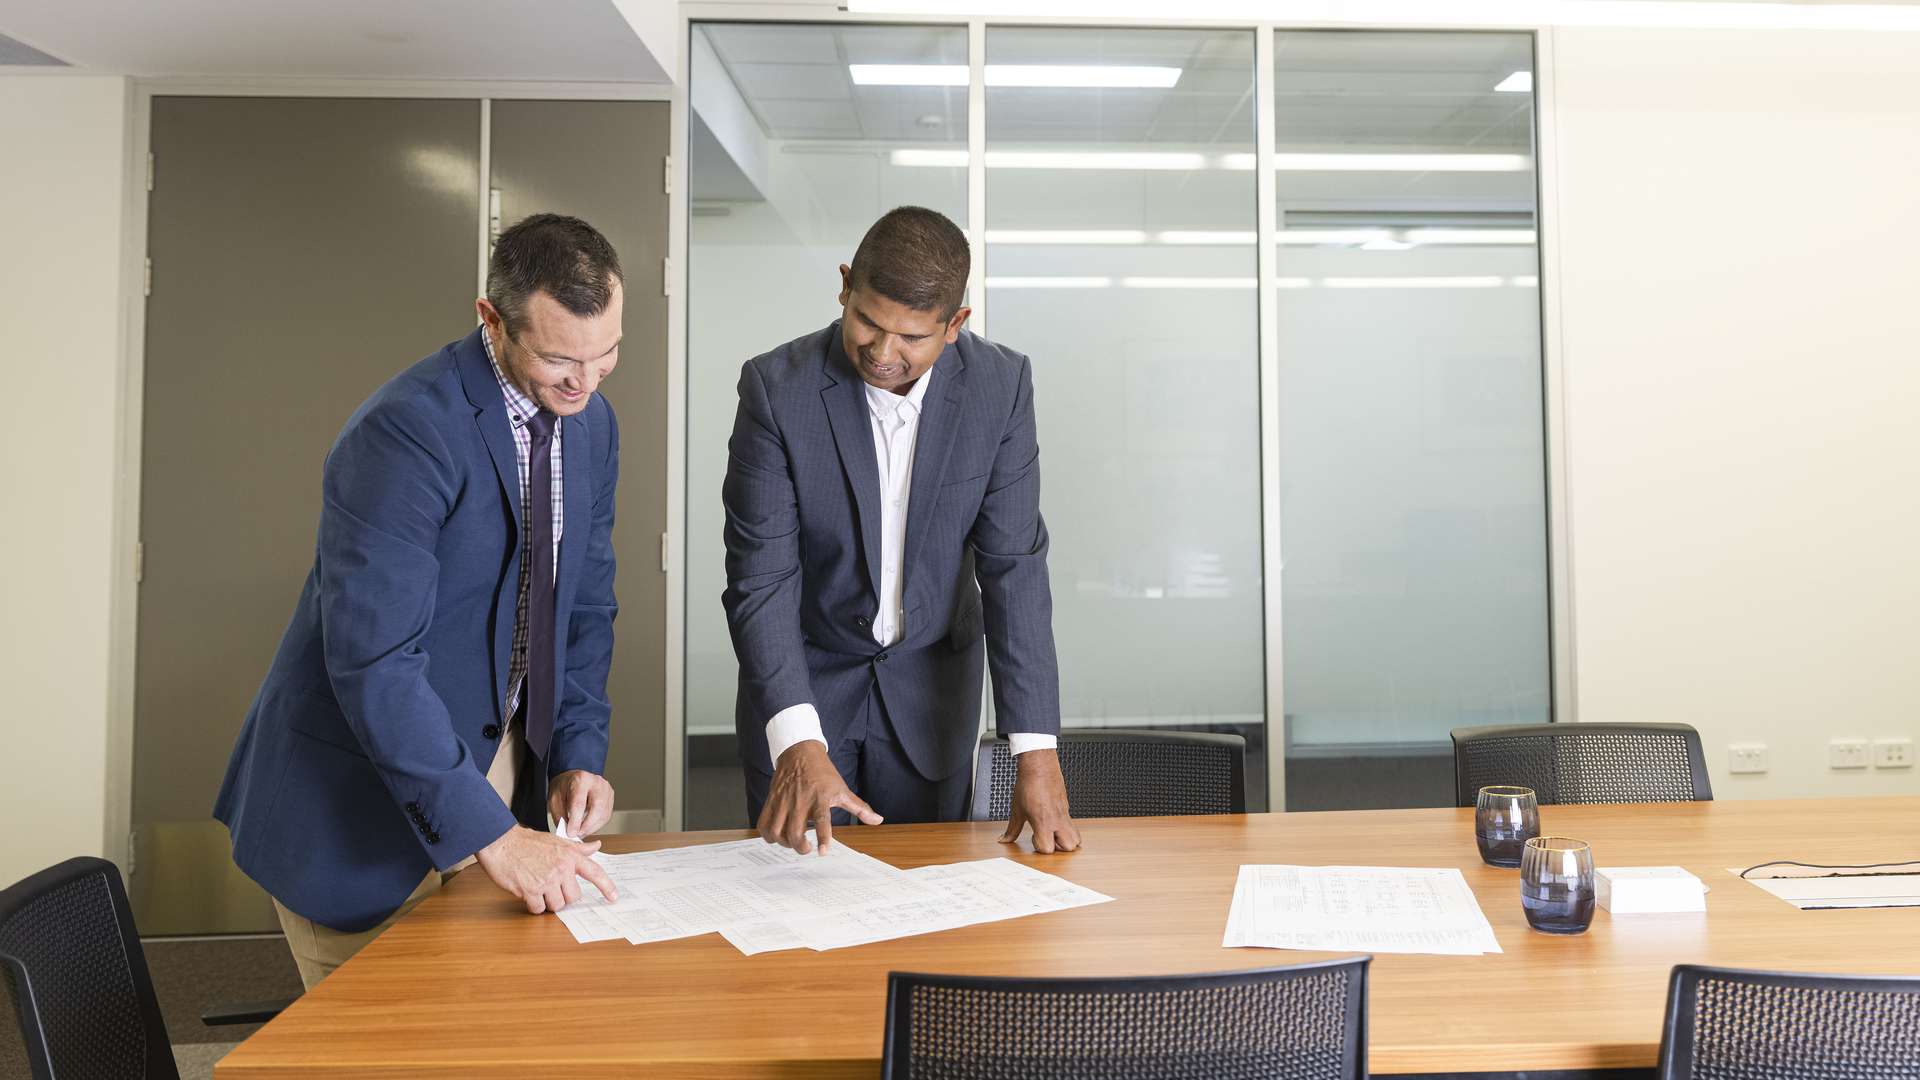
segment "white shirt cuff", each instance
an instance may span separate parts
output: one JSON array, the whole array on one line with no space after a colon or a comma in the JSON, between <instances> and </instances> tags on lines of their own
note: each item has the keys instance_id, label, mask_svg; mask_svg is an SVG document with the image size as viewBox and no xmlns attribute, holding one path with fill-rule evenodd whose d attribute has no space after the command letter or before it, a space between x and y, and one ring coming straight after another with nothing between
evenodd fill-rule
<instances>
[{"instance_id":1,"label":"white shirt cuff","mask_svg":"<svg viewBox=\"0 0 1920 1080\"><path fill-rule=\"evenodd\" d=\"M811 740L827 745L816 708L809 702L782 709L767 722L766 729L770 759L775 765L786 750L801 742Z\"/></svg>"},{"instance_id":2,"label":"white shirt cuff","mask_svg":"<svg viewBox=\"0 0 1920 1080\"><path fill-rule=\"evenodd\" d=\"M1057 749L1057 736L1043 733L1009 733L1008 738L1011 754L1017 756L1030 751Z\"/></svg>"}]
</instances>

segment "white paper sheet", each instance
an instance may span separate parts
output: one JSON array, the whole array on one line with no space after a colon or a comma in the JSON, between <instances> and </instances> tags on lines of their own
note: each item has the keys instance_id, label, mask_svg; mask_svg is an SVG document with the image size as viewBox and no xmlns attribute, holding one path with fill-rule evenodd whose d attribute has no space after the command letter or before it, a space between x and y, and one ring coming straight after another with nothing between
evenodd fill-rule
<instances>
[{"instance_id":1,"label":"white paper sheet","mask_svg":"<svg viewBox=\"0 0 1920 1080\"><path fill-rule=\"evenodd\" d=\"M1778 877L1750 876L1743 879L1802 910L1838 908L1920 907L1920 874L1847 874L1831 876L1816 876L1808 872L1802 871ZM1742 872L1738 867L1728 869L1738 877Z\"/></svg>"},{"instance_id":2,"label":"white paper sheet","mask_svg":"<svg viewBox=\"0 0 1920 1080\"><path fill-rule=\"evenodd\" d=\"M1457 868L1318 867L1288 865L1242 865L1222 941L1223 947L1258 947L1344 952L1350 951L1471 955L1502 951L1465 878Z\"/></svg>"},{"instance_id":3,"label":"white paper sheet","mask_svg":"<svg viewBox=\"0 0 1920 1080\"><path fill-rule=\"evenodd\" d=\"M624 855L595 855L617 887L621 899L610 903L584 883L581 900L558 914L580 942L621 939L637 944L718 932L745 955L799 948L826 950L1104 902L1111 898L1004 858L902 871L836 841L826 855L800 855L789 849L754 839Z\"/></svg>"}]
</instances>

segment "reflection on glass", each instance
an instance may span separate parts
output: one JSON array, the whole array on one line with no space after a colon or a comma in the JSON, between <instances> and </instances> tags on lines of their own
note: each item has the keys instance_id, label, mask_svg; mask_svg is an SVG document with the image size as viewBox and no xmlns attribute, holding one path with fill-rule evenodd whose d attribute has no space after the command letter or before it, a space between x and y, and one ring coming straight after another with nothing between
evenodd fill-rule
<instances>
[{"instance_id":1,"label":"reflection on glass","mask_svg":"<svg viewBox=\"0 0 1920 1080\"><path fill-rule=\"evenodd\" d=\"M1591 922L1596 900L1593 854L1587 842L1569 838L1545 836L1526 841L1521 860L1520 889L1523 909L1529 925L1537 931L1552 934L1578 934L1587 930Z\"/></svg>"},{"instance_id":2,"label":"reflection on glass","mask_svg":"<svg viewBox=\"0 0 1920 1080\"><path fill-rule=\"evenodd\" d=\"M1536 794L1532 788L1514 786L1490 786L1480 788L1477 798L1476 817L1476 842L1483 861L1490 865L1511 868L1519 866L1525 842L1539 834L1540 825Z\"/></svg>"},{"instance_id":3,"label":"reflection on glass","mask_svg":"<svg viewBox=\"0 0 1920 1080\"><path fill-rule=\"evenodd\" d=\"M1529 35L1325 31L1276 34L1277 302L1280 373L1284 660L1290 808L1450 804L1448 731L1462 725L1547 722L1550 718L1545 486L1532 133L1531 42Z\"/></svg>"},{"instance_id":4,"label":"reflection on glass","mask_svg":"<svg viewBox=\"0 0 1920 1080\"><path fill-rule=\"evenodd\" d=\"M1264 810L1264 706L1260 520L1253 90L1253 34L1249 31L989 28L986 36L987 336L1032 357L1065 725L1212 729L1240 733L1249 739L1249 802ZM995 79L996 69L1059 73L1024 85Z\"/></svg>"},{"instance_id":5,"label":"reflection on glass","mask_svg":"<svg viewBox=\"0 0 1920 1080\"><path fill-rule=\"evenodd\" d=\"M693 29L689 69L689 197L686 604L686 828L738 827L745 824L745 800L733 738L736 665L719 601L724 584L720 487L736 403L735 388L742 362L837 319L838 265L849 260L866 229L885 211L904 203L933 207L966 228L966 32L954 27L704 23ZM905 69L918 80L855 77L870 66ZM912 153L945 154L946 164L911 161Z\"/></svg>"}]
</instances>

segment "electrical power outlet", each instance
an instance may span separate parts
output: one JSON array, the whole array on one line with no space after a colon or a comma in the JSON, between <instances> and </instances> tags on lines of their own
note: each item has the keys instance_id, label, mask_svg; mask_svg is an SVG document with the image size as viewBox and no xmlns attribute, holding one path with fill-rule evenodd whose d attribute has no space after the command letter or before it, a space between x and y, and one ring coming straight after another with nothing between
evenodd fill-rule
<instances>
[{"instance_id":1,"label":"electrical power outlet","mask_svg":"<svg viewBox=\"0 0 1920 1080\"><path fill-rule=\"evenodd\" d=\"M1861 738L1836 738L1829 741L1829 764L1831 769L1866 769L1870 763L1870 753L1868 740Z\"/></svg>"},{"instance_id":2,"label":"electrical power outlet","mask_svg":"<svg viewBox=\"0 0 1920 1080\"><path fill-rule=\"evenodd\" d=\"M1913 740L1909 738L1884 738L1873 741L1873 755L1875 767L1883 769L1911 768L1914 764L1914 751Z\"/></svg>"},{"instance_id":3,"label":"electrical power outlet","mask_svg":"<svg viewBox=\"0 0 1920 1080\"><path fill-rule=\"evenodd\" d=\"M1747 744L1729 744L1728 749L1728 772L1734 774L1751 774L1766 773L1769 768L1768 747L1764 744L1751 743Z\"/></svg>"}]
</instances>

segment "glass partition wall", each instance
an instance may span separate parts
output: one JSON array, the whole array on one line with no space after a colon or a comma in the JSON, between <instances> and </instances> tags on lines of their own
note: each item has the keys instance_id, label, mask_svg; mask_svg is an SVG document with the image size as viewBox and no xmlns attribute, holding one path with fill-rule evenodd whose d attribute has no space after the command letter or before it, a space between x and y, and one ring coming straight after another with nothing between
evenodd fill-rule
<instances>
[{"instance_id":1,"label":"glass partition wall","mask_svg":"<svg viewBox=\"0 0 1920 1080\"><path fill-rule=\"evenodd\" d=\"M735 666L719 600L724 581L719 494L741 363L837 318L838 272L874 218L902 203L940 209L974 239L981 332L1032 357L1065 726L1231 731L1246 737L1252 809L1446 803L1452 768L1436 751L1453 725L1548 719L1546 525L1532 156L1529 34L1274 32L1271 103L1261 102L1255 30L987 26L980 65L971 64L966 26L696 22L690 44L686 427L685 828L740 827L745 806L733 738ZM1256 149L1257 124L1273 125L1277 201L1262 239ZM1277 468L1283 559L1263 559L1262 482ZM1261 357L1261 286L1275 293L1277 357ZM1284 682L1266 671L1268 634L1284 634ZM985 220L968 221L969 175L984 185ZM1262 370L1277 378L1279 408L1262 417ZM1260 242L1276 244L1277 270L1261 282ZM1262 424L1278 435L1278 460L1262 462ZM969 160L969 124L984 133L984 162ZM1285 803L1268 777L1268 761L1284 762ZM968 110L974 78L984 107Z\"/></svg>"}]
</instances>

